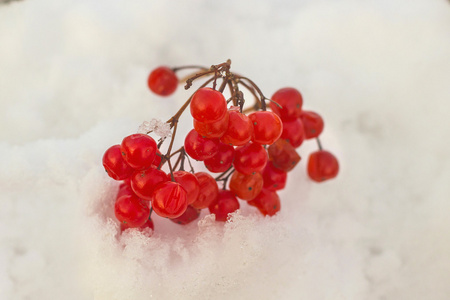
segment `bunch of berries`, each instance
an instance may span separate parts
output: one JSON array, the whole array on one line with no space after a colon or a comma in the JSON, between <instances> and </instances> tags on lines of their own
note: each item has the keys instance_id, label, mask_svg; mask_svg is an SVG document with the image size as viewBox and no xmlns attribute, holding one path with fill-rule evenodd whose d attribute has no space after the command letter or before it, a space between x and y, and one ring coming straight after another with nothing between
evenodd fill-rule
<instances>
[{"instance_id":1,"label":"bunch of berries","mask_svg":"<svg viewBox=\"0 0 450 300\"><path fill-rule=\"evenodd\" d=\"M316 139L319 149L309 155L307 170L309 177L316 182L321 182L337 176L339 167L336 157L323 149L318 137L325 127L321 116L314 112L302 110L303 99L299 91L294 88L283 88L275 92L271 99L267 98L253 81L230 71L231 60L208 68L193 66L175 68L159 67L152 71L148 79L148 85L151 91L161 96L168 96L176 90L179 81L176 72L191 68L199 70L186 79L185 89L190 89L194 80L204 77L208 78L188 99L175 115L166 122L171 131L170 143L164 155L160 150L167 136L156 141L149 135L152 131L134 134L124 138L121 144L110 147L103 156L103 165L110 178L124 182L120 185L115 204L115 214L121 225L121 229L154 227L151 217L152 212L180 224L187 224L199 217L201 209L208 208L217 221L226 221L229 214L240 208L240 199L255 207L264 215L272 216L280 210L280 199L276 192L285 187L287 175L301 159L295 149L301 146L305 139ZM184 139L184 146L172 152L179 118L188 106L193 119L193 128ZM243 88L255 98L255 105L244 109L245 100ZM201 161L209 172L195 172L190 159ZM190 171L185 171L185 160L189 163ZM224 89L229 90L229 99L224 96ZM168 173L161 169L167 163Z\"/></svg>"}]
</instances>

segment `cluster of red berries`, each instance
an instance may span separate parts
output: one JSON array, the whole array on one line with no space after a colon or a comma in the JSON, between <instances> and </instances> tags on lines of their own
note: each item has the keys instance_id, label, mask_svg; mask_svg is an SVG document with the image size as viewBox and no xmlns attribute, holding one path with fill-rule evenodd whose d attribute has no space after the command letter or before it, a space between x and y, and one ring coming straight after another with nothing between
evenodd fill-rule
<instances>
[{"instance_id":1,"label":"cluster of red berries","mask_svg":"<svg viewBox=\"0 0 450 300\"><path fill-rule=\"evenodd\" d=\"M166 155L159 150L166 138L162 137L158 142L147 134L138 133L125 137L121 144L110 147L103 156L103 164L108 175L115 180L123 180L116 197L115 214L121 225L122 230L133 227L142 228L149 227L153 229L151 212L180 224L186 224L198 218L201 209L208 208L218 221L226 221L229 214L240 208L238 198L257 208L262 214L272 216L280 210L280 199L276 192L286 186L287 172L292 170L301 159L296 150L306 139L318 139L319 150L310 154L307 168L309 177L313 180L319 182L336 177L339 169L338 161L330 152L323 150L318 137L325 127L322 118L315 112L302 110L303 99L299 91L294 88L284 88L277 91L270 99L265 97L259 88L249 79L231 72L229 60L223 64L215 65L208 69L194 66L176 68L160 67L152 71L148 79L148 86L155 93L162 96L170 95L176 90L178 83L177 71L189 68L199 68L201 71L186 79L187 90L198 77L210 76L208 80L200 86L173 117L167 122L173 131L171 140ZM172 148L179 118L188 105L193 119L193 128L184 139L184 146L173 152ZM256 103L244 111L244 95L239 87L243 87L255 97ZM189 158L202 162L209 172L194 172ZM229 99L224 98L224 90L228 87L231 95ZM190 173L184 170L185 159L190 163ZM160 169L167 162L169 173ZM265 101L270 101L268 112ZM215 178L209 173L220 173ZM222 182L222 189L219 188L218 182Z\"/></svg>"}]
</instances>

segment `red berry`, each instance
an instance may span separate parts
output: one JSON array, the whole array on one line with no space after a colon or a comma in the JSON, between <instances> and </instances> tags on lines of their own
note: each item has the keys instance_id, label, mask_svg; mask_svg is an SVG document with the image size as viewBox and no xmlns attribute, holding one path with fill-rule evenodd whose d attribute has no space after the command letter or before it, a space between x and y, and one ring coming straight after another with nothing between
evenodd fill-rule
<instances>
[{"instance_id":1,"label":"red berry","mask_svg":"<svg viewBox=\"0 0 450 300\"><path fill-rule=\"evenodd\" d=\"M141 231L147 228L149 228L153 230L154 232L154 225L153 221L149 218L144 224L137 228ZM129 225L124 223L120 223L120 227L121 231L122 232L131 227Z\"/></svg>"},{"instance_id":2,"label":"red berry","mask_svg":"<svg viewBox=\"0 0 450 300\"><path fill-rule=\"evenodd\" d=\"M268 151L269 157L275 167L284 171L288 172L294 168L300 160L301 158L295 150L294 147L285 140L280 139L268 147Z\"/></svg>"},{"instance_id":3,"label":"red berry","mask_svg":"<svg viewBox=\"0 0 450 300\"><path fill-rule=\"evenodd\" d=\"M154 190L151 202L154 212L160 216L170 218L176 218L182 215L186 211L187 207L187 197L186 191L182 188L180 184L176 182L166 181L167 182L162 182L157 185Z\"/></svg>"},{"instance_id":4,"label":"red berry","mask_svg":"<svg viewBox=\"0 0 450 300\"><path fill-rule=\"evenodd\" d=\"M262 173L264 183L263 187L272 191L279 190L283 189L285 187L287 178L287 172L284 171L277 168L273 165L272 161L269 161L264 169Z\"/></svg>"},{"instance_id":5,"label":"red berry","mask_svg":"<svg viewBox=\"0 0 450 300\"><path fill-rule=\"evenodd\" d=\"M300 117L302 121L304 126L305 134L306 139L309 139L314 138L319 136L323 130L324 126L324 123L322 117L318 114L314 112L310 111L303 111Z\"/></svg>"},{"instance_id":6,"label":"red berry","mask_svg":"<svg viewBox=\"0 0 450 300\"><path fill-rule=\"evenodd\" d=\"M233 164L234 168L239 172L245 174L251 174L255 172L259 172L263 170L268 160L268 156L266 151L262 145L257 143L252 143L250 142L245 145L235 148L235 158Z\"/></svg>"},{"instance_id":7,"label":"red berry","mask_svg":"<svg viewBox=\"0 0 450 300\"><path fill-rule=\"evenodd\" d=\"M190 205L198 209L202 209L207 207L217 198L219 191L217 184L215 180L212 176L205 172L199 172L194 174L197 178L199 182L200 187L200 191L197 200Z\"/></svg>"},{"instance_id":8,"label":"red berry","mask_svg":"<svg viewBox=\"0 0 450 300\"><path fill-rule=\"evenodd\" d=\"M277 213L280 209L280 201L279 197L276 192L266 189L262 189L260 193L253 200L248 202L251 205L257 207L260 212L264 215L268 215L271 216Z\"/></svg>"},{"instance_id":9,"label":"red berry","mask_svg":"<svg viewBox=\"0 0 450 300\"><path fill-rule=\"evenodd\" d=\"M142 199L149 201L152 199L152 194L155 186L161 182L168 181L167 175L164 171L160 170L153 166L148 169L135 172L131 178L131 186L135 194Z\"/></svg>"},{"instance_id":10,"label":"red berry","mask_svg":"<svg viewBox=\"0 0 450 300\"><path fill-rule=\"evenodd\" d=\"M156 149L156 153L155 158L152 164L154 166L157 168L158 168L162 160L162 154L159 149Z\"/></svg>"},{"instance_id":11,"label":"red berry","mask_svg":"<svg viewBox=\"0 0 450 300\"><path fill-rule=\"evenodd\" d=\"M193 122L194 129L202 136L208 138L219 138L223 136L223 135L226 131L228 127L229 121L229 115L228 111L227 111L224 117L220 119L217 121L210 123L203 123L198 121L194 119Z\"/></svg>"},{"instance_id":12,"label":"red berry","mask_svg":"<svg viewBox=\"0 0 450 300\"><path fill-rule=\"evenodd\" d=\"M124 195L117 199L115 206L115 215L118 220L122 223L126 223L130 227L139 227L143 225L148 219L150 214L150 210L147 204L140 199L135 195Z\"/></svg>"},{"instance_id":13,"label":"red berry","mask_svg":"<svg viewBox=\"0 0 450 300\"><path fill-rule=\"evenodd\" d=\"M307 168L309 177L316 182L320 182L331 179L337 176L339 169L339 164L337 159L334 155L327 151L323 150L319 150L310 154L308 161L308 166Z\"/></svg>"},{"instance_id":14,"label":"red berry","mask_svg":"<svg viewBox=\"0 0 450 300\"><path fill-rule=\"evenodd\" d=\"M151 91L158 95L163 96L167 96L171 94L176 90L178 83L178 78L173 70L165 66L161 66L153 70L150 74L147 82L149 87Z\"/></svg>"},{"instance_id":15,"label":"red berry","mask_svg":"<svg viewBox=\"0 0 450 300\"><path fill-rule=\"evenodd\" d=\"M200 122L205 123L211 123L217 121L221 119L225 116L227 109L227 104L223 94L211 88L206 87L200 89L196 91L191 100L190 105L190 111L193 118Z\"/></svg>"},{"instance_id":16,"label":"red berry","mask_svg":"<svg viewBox=\"0 0 450 300\"><path fill-rule=\"evenodd\" d=\"M204 138L193 129L187 134L185 140L184 145L186 153L191 157L196 160L202 161L209 158L213 157L217 152L219 148L219 139L210 139Z\"/></svg>"},{"instance_id":17,"label":"red berry","mask_svg":"<svg viewBox=\"0 0 450 300\"><path fill-rule=\"evenodd\" d=\"M229 110L229 124L227 130L220 140L224 143L234 146L240 146L246 144L251 139L253 132L253 126L250 119L244 114L234 110Z\"/></svg>"},{"instance_id":18,"label":"red berry","mask_svg":"<svg viewBox=\"0 0 450 300\"><path fill-rule=\"evenodd\" d=\"M106 172L112 178L116 180L123 180L128 178L134 172L133 168L128 165L123 158L120 149L120 145L115 145L107 149L103 156L102 162Z\"/></svg>"},{"instance_id":19,"label":"red berry","mask_svg":"<svg viewBox=\"0 0 450 300\"><path fill-rule=\"evenodd\" d=\"M281 120L277 115L272 112L268 111L258 111L248 115L253 125L253 135L252 140L256 143L269 145L275 142L280 136L282 132L283 126Z\"/></svg>"},{"instance_id":20,"label":"red berry","mask_svg":"<svg viewBox=\"0 0 450 300\"><path fill-rule=\"evenodd\" d=\"M204 163L207 169L211 172L215 173L219 173L224 172L230 168L234 160L235 156L235 150L233 146L222 143L219 144L218 152L214 156L210 158L205 160Z\"/></svg>"},{"instance_id":21,"label":"red berry","mask_svg":"<svg viewBox=\"0 0 450 300\"><path fill-rule=\"evenodd\" d=\"M198 196L200 191L200 187L199 182L197 178L194 174L184 171L175 171L177 172L173 172L174 180L180 184L185 190L187 194L187 199L188 205L192 203L196 200Z\"/></svg>"},{"instance_id":22,"label":"red berry","mask_svg":"<svg viewBox=\"0 0 450 300\"><path fill-rule=\"evenodd\" d=\"M280 89L274 93L271 99L279 104L281 108L271 101L269 105L273 112L280 116L282 120L294 119L300 117L303 101L301 93L297 89L288 87Z\"/></svg>"},{"instance_id":23,"label":"red berry","mask_svg":"<svg viewBox=\"0 0 450 300\"><path fill-rule=\"evenodd\" d=\"M232 192L239 198L243 200L252 200L258 195L261 190L263 186L263 179L261 173L256 173L248 175L243 174L237 171L235 171L231 177L229 187Z\"/></svg>"},{"instance_id":24,"label":"red berry","mask_svg":"<svg viewBox=\"0 0 450 300\"><path fill-rule=\"evenodd\" d=\"M145 134L134 134L124 138L121 145L121 149L122 155L125 161L132 167L136 169L143 169L147 168L151 166L154 160L156 155L157 145L153 138Z\"/></svg>"},{"instance_id":25,"label":"red berry","mask_svg":"<svg viewBox=\"0 0 450 300\"><path fill-rule=\"evenodd\" d=\"M181 225L185 225L190 223L199 217L200 215L201 210L193 207L190 205L189 204L185 212L180 216L179 217L170 219L172 221L176 223Z\"/></svg>"},{"instance_id":26,"label":"red berry","mask_svg":"<svg viewBox=\"0 0 450 300\"><path fill-rule=\"evenodd\" d=\"M303 124L299 117L295 119L291 120L284 120L283 123L283 131L280 138L285 140L287 141L295 148L299 147L303 142L305 138L305 133Z\"/></svg>"},{"instance_id":27,"label":"red berry","mask_svg":"<svg viewBox=\"0 0 450 300\"><path fill-rule=\"evenodd\" d=\"M129 184L123 183L119 186L119 188L118 192L116 196L116 200L122 196L127 195L134 195L134 192Z\"/></svg>"},{"instance_id":28,"label":"red berry","mask_svg":"<svg viewBox=\"0 0 450 300\"><path fill-rule=\"evenodd\" d=\"M225 190L221 190L216 200L209 207L210 213L214 213L216 221L223 221L223 222L227 221L228 214L233 212L237 210L240 206L238 201L235 196L231 191Z\"/></svg>"}]
</instances>

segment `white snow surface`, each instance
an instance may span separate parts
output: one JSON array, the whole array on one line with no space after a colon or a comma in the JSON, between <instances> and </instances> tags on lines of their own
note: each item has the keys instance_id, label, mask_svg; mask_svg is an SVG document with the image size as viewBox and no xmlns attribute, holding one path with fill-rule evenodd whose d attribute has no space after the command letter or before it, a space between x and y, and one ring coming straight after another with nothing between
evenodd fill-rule
<instances>
[{"instance_id":1,"label":"white snow surface","mask_svg":"<svg viewBox=\"0 0 450 300\"><path fill-rule=\"evenodd\" d=\"M0 299L392 299L450 299L450 74L450 2L442 0L389 0L367 1L346 0L290 1L260 0L215 2L211 1L27 0L0 5ZM305 169L308 153L317 148L309 140L299 151L304 160L289 175L287 188L280 193L283 208L277 216L265 218L244 203L228 224L216 223L205 211L200 222L183 227L155 216L155 232L151 237L131 230L120 237L113 213L113 200L119 184L106 175L100 162L104 151L135 131L143 121L155 119L167 120L191 94L180 87L174 95L163 99L150 93L145 83L150 70L158 65L216 64L231 58L233 70L252 78L268 96L282 86L295 86L304 94L304 108L321 112L326 124L321 143L338 157L342 168L338 178L318 185L308 180ZM185 114L175 144L182 145L182 136L192 127L189 114Z\"/></svg>"}]
</instances>

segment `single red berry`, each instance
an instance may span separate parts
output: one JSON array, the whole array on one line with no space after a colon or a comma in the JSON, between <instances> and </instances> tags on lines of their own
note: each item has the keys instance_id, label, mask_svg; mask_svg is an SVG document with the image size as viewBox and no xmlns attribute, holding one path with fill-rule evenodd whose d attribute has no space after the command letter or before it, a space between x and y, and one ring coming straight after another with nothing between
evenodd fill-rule
<instances>
[{"instance_id":1,"label":"single red berry","mask_svg":"<svg viewBox=\"0 0 450 300\"><path fill-rule=\"evenodd\" d=\"M199 182L200 187L200 191L197 200L191 204L194 208L201 209L206 208L217 198L219 191L217 184L215 180L212 176L205 172L199 172L194 174L197 178Z\"/></svg>"},{"instance_id":2,"label":"single red berry","mask_svg":"<svg viewBox=\"0 0 450 300\"><path fill-rule=\"evenodd\" d=\"M190 223L199 217L200 215L201 210L193 207L190 205L189 204L185 212L180 216L179 217L170 219L172 221L176 223L181 225L185 225Z\"/></svg>"},{"instance_id":3,"label":"single red berry","mask_svg":"<svg viewBox=\"0 0 450 300\"><path fill-rule=\"evenodd\" d=\"M220 190L217 198L209 207L209 212L215 214L216 221L223 221L223 222L227 221L228 214L236 211L240 206L238 201L235 196L231 191L225 190Z\"/></svg>"},{"instance_id":4,"label":"single red berry","mask_svg":"<svg viewBox=\"0 0 450 300\"><path fill-rule=\"evenodd\" d=\"M314 112L310 111L303 111L300 117L303 123L304 127L305 135L306 139L311 139L319 136L322 132L324 127L324 123L322 117L318 114Z\"/></svg>"},{"instance_id":5,"label":"single red berry","mask_svg":"<svg viewBox=\"0 0 450 300\"><path fill-rule=\"evenodd\" d=\"M227 130L220 140L224 143L234 146L240 146L245 144L250 141L253 134L253 126L250 119L244 114L234 110L229 110L229 124Z\"/></svg>"},{"instance_id":6,"label":"single red berry","mask_svg":"<svg viewBox=\"0 0 450 300\"><path fill-rule=\"evenodd\" d=\"M163 96L167 96L172 94L176 90L178 83L178 78L173 70L165 66L161 66L153 70L150 74L147 82L149 87L151 91L158 95Z\"/></svg>"},{"instance_id":7,"label":"single red berry","mask_svg":"<svg viewBox=\"0 0 450 300\"><path fill-rule=\"evenodd\" d=\"M135 194L142 199L149 201L153 198L152 197L153 191L157 184L161 182L168 181L167 175L164 171L160 170L153 166L145 170L136 171L131 178L131 187Z\"/></svg>"},{"instance_id":8,"label":"single red berry","mask_svg":"<svg viewBox=\"0 0 450 300\"><path fill-rule=\"evenodd\" d=\"M284 171L288 172L294 168L300 160L301 158L295 150L293 146L285 140L280 139L268 147L269 161L270 159L275 167Z\"/></svg>"},{"instance_id":9,"label":"single red berry","mask_svg":"<svg viewBox=\"0 0 450 300\"><path fill-rule=\"evenodd\" d=\"M260 212L264 215L266 216L267 215L271 216L276 214L280 209L280 201L279 197L275 191L273 191L263 188L259 194L252 200L248 202L251 205L257 207Z\"/></svg>"},{"instance_id":10,"label":"single red berry","mask_svg":"<svg viewBox=\"0 0 450 300\"><path fill-rule=\"evenodd\" d=\"M308 161L308 166L307 168L309 177L316 182L320 182L331 179L337 176L339 169L339 164L337 158L331 153L327 151L323 150L319 150L310 154Z\"/></svg>"},{"instance_id":11,"label":"single red berry","mask_svg":"<svg viewBox=\"0 0 450 300\"><path fill-rule=\"evenodd\" d=\"M294 119L300 117L303 101L301 93L297 89L288 87L280 89L274 93L271 99L277 103L281 106L281 108L271 101L269 105L273 112L280 116L282 120Z\"/></svg>"},{"instance_id":12,"label":"single red berry","mask_svg":"<svg viewBox=\"0 0 450 300\"><path fill-rule=\"evenodd\" d=\"M190 105L190 111L193 118L198 121L204 123L211 123L217 121L221 119L225 116L227 109L227 104L225 99L222 93L211 88L206 87L200 89L196 91L191 100Z\"/></svg>"},{"instance_id":13,"label":"single red berry","mask_svg":"<svg viewBox=\"0 0 450 300\"><path fill-rule=\"evenodd\" d=\"M151 166L154 160L156 155L157 145L153 138L145 134L133 134L124 138L121 145L121 149L122 155L125 161L132 167L136 169L143 169L147 168Z\"/></svg>"},{"instance_id":14,"label":"single red berry","mask_svg":"<svg viewBox=\"0 0 450 300\"><path fill-rule=\"evenodd\" d=\"M224 117L220 119L217 121L210 123L203 123L198 121L194 119L193 122L194 129L202 136L208 138L212 139L213 138L219 138L223 136L223 135L226 131L228 127L229 121L229 115L228 111L227 111Z\"/></svg>"},{"instance_id":15,"label":"single red berry","mask_svg":"<svg viewBox=\"0 0 450 300\"><path fill-rule=\"evenodd\" d=\"M196 160L202 161L209 158L213 157L217 152L219 148L219 139L210 139L204 138L193 129L187 134L185 140L184 145L186 153L191 157Z\"/></svg>"},{"instance_id":16,"label":"single red berry","mask_svg":"<svg viewBox=\"0 0 450 300\"><path fill-rule=\"evenodd\" d=\"M157 168L158 168L162 160L162 154L159 149L156 149L156 153L155 158L152 164L154 166Z\"/></svg>"},{"instance_id":17,"label":"single red berry","mask_svg":"<svg viewBox=\"0 0 450 300\"><path fill-rule=\"evenodd\" d=\"M264 183L263 187L270 190L274 191L283 189L285 187L287 179L287 172L284 171L277 168L273 165L272 161L269 161L264 169L262 173Z\"/></svg>"},{"instance_id":18,"label":"single red berry","mask_svg":"<svg viewBox=\"0 0 450 300\"><path fill-rule=\"evenodd\" d=\"M182 215L186 211L187 207L187 195L186 191L182 188L180 184L176 182L166 181L158 184L154 189L151 202L153 210L156 214L162 217L172 218L176 218Z\"/></svg>"},{"instance_id":19,"label":"single red berry","mask_svg":"<svg viewBox=\"0 0 450 300\"><path fill-rule=\"evenodd\" d=\"M140 199L135 195L124 195L117 199L115 206L115 215L118 220L122 223L126 223L128 227L139 227L143 225L148 219L150 215L150 210L147 204Z\"/></svg>"},{"instance_id":20,"label":"single red berry","mask_svg":"<svg viewBox=\"0 0 450 300\"><path fill-rule=\"evenodd\" d=\"M128 178L134 172L133 168L126 163L121 154L120 145L115 145L106 150L103 156L102 162L105 169L108 175L112 178L116 180L123 180Z\"/></svg>"},{"instance_id":21,"label":"single red berry","mask_svg":"<svg viewBox=\"0 0 450 300\"><path fill-rule=\"evenodd\" d=\"M268 156L266 151L262 145L257 143L252 143L250 142L245 145L237 147L235 150L235 158L233 164L234 168L239 172L245 174L251 174L255 172L259 172L263 170L268 160Z\"/></svg>"},{"instance_id":22,"label":"single red berry","mask_svg":"<svg viewBox=\"0 0 450 300\"><path fill-rule=\"evenodd\" d=\"M280 138L285 140L287 141L295 148L299 147L303 142L305 138L305 133L303 124L300 118L295 118L297 119L289 120L284 120L283 123L283 131Z\"/></svg>"},{"instance_id":23,"label":"single red berry","mask_svg":"<svg viewBox=\"0 0 450 300\"><path fill-rule=\"evenodd\" d=\"M127 195L133 195L135 194L130 185L125 183L122 183L119 187L119 188L118 192L116 196L116 200L122 196Z\"/></svg>"},{"instance_id":24,"label":"single red berry","mask_svg":"<svg viewBox=\"0 0 450 300\"><path fill-rule=\"evenodd\" d=\"M253 125L253 132L252 141L256 143L269 145L275 142L280 136L282 132L283 128L283 124L278 116L272 112L268 111L258 111L248 115Z\"/></svg>"},{"instance_id":25,"label":"single red berry","mask_svg":"<svg viewBox=\"0 0 450 300\"><path fill-rule=\"evenodd\" d=\"M154 231L154 225L153 221L149 218L144 224L139 227L138 228L139 231L143 231L144 229L149 228L153 231ZM129 228L130 228L128 224L129 223L120 223L120 227L121 231L122 232Z\"/></svg>"},{"instance_id":26,"label":"single red berry","mask_svg":"<svg viewBox=\"0 0 450 300\"><path fill-rule=\"evenodd\" d=\"M197 178L194 174L184 171L179 170L181 171L177 171L173 172L174 180L180 184L185 190L187 194L187 199L188 205L192 203L196 200L198 196L200 191L200 187L199 182Z\"/></svg>"},{"instance_id":27,"label":"single red berry","mask_svg":"<svg viewBox=\"0 0 450 300\"><path fill-rule=\"evenodd\" d=\"M211 172L215 173L219 173L224 172L230 168L234 160L235 156L235 150L233 146L222 143L219 144L218 152L214 156L210 158L205 160L204 163L207 169Z\"/></svg>"},{"instance_id":28,"label":"single red berry","mask_svg":"<svg viewBox=\"0 0 450 300\"><path fill-rule=\"evenodd\" d=\"M263 179L261 173L258 172L253 174L247 175L241 173L236 170L231 177L229 187L231 192L232 192L239 198L243 200L247 200L248 201L254 199L258 195L261 190L263 186Z\"/></svg>"}]
</instances>

